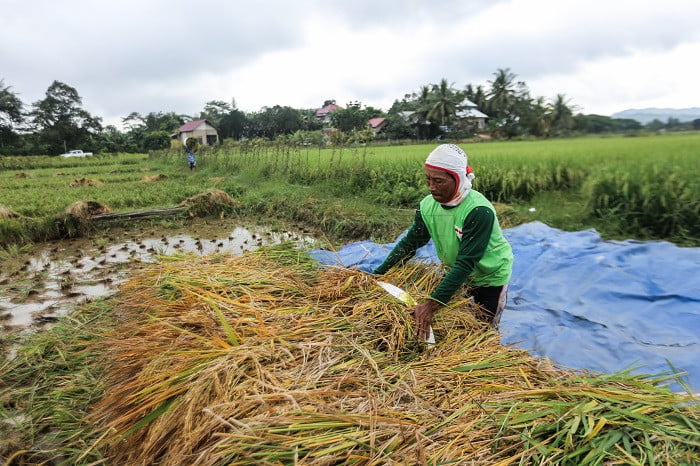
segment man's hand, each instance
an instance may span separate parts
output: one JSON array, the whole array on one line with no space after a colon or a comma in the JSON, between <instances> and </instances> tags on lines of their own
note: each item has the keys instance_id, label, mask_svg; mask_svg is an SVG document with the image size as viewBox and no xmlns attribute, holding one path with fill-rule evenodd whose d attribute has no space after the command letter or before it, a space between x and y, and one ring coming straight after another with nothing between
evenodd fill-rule
<instances>
[{"instance_id":1,"label":"man's hand","mask_svg":"<svg viewBox=\"0 0 700 466\"><path fill-rule=\"evenodd\" d=\"M415 330L418 336L424 340L428 339L430 332L430 328L434 314L442 306L439 302L429 299L414 307L411 311L414 317L415 325Z\"/></svg>"}]
</instances>

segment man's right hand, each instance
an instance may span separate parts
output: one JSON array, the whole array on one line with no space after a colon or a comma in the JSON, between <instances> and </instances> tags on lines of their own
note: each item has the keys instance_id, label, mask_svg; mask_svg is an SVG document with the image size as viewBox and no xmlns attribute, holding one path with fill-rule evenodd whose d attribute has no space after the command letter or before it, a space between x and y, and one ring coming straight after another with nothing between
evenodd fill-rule
<instances>
[{"instance_id":1,"label":"man's right hand","mask_svg":"<svg viewBox=\"0 0 700 466\"><path fill-rule=\"evenodd\" d=\"M433 316L442 305L439 302L429 299L412 308L410 312L414 315L414 329L417 335L424 340L428 339L430 334L430 330L432 323Z\"/></svg>"}]
</instances>

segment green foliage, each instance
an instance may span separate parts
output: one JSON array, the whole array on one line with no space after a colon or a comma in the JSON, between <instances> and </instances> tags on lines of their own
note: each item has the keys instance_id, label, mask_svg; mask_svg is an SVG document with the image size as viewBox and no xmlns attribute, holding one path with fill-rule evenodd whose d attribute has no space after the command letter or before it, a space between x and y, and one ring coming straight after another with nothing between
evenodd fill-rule
<instances>
[{"instance_id":1,"label":"green foliage","mask_svg":"<svg viewBox=\"0 0 700 466\"><path fill-rule=\"evenodd\" d=\"M93 136L102 131L101 118L92 116L81 107L82 101L76 89L59 81L54 81L46 92L45 98L34 103L30 116L34 125L39 129L37 135L40 142L46 146L50 154L58 154L71 149L79 148L87 151L95 149Z\"/></svg>"},{"instance_id":2,"label":"green foliage","mask_svg":"<svg viewBox=\"0 0 700 466\"><path fill-rule=\"evenodd\" d=\"M167 148L170 146L170 136L168 132L162 131L155 131L148 134L144 139L143 146L145 150L159 150Z\"/></svg>"},{"instance_id":3,"label":"green foliage","mask_svg":"<svg viewBox=\"0 0 700 466\"><path fill-rule=\"evenodd\" d=\"M415 139L417 135L415 130L406 119L400 116L391 114L386 117L387 123L381 134L381 137L393 140L410 139Z\"/></svg>"},{"instance_id":4,"label":"green foliage","mask_svg":"<svg viewBox=\"0 0 700 466\"><path fill-rule=\"evenodd\" d=\"M462 94L454 89L452 85L448 85L447 79L442 79L440 83L436 85L432 85L432 93L430 101L427 108L427 118L438 123L442 126L452 123L456 116L458 106L462 99Z\"/></svg>"},{"instance_id":5,"label":"green foliage","mask_svg":"<svg viewBox=\"0 0 700 466\"><path fill-rule=\"evenodd\" d=\"M697 177L688 176L688 170L693 170L688 164L661 167L648 163L642 163L623 170L619 167L606 168L590 176L586 183L585 190L587 200L586 209L591 215L603 218L613 217L622 224L627 226L627 231L663 238L674 237L692 238L700 229L700 182Z\"/></svg>"},{"instance_id":6,"label":"green foliage","mask_svg":"<svg viewBox=\"0 0 700 466\"><path fill-rule=\"evenodd\" d=\"M250 116L245 133L248 137L259 137L272 139L279 135L285 135L292 134L297 131L304 129L304 122L301 113L297 110L287 106L282 106L276 105L270 108L264 108L261 112L254 113Z\"/></svg>"},{"instance_id":7,"label":"green foliage","mask_svg":"<svg viewBox=\"0 0 700 466\"><path fill-rule=\"evenodd\" d=\"M19 138L15 128L22 123L24 119L23 110L23 104L17 95L11 91L11 86L4 86L4 80L0 78L0 154L11 153Z\"/></svg>"},{"instance_id":8,"label":"green foliage","mask_svg":"<svg viewBox=\"0 0 700 466\"><path fill-rule=\"evenodd\" d=\"M642 125L635 120L629 119L615 119L607 116L595 115L586 115L580 114L573 117L575 130L585 133L591 133L596 134L622 132L638 131L642 129Z\"/></svg>"},{"instance_id":9,"label":"green foliage","mask_svg":"<svg viewBox=\"0 0 700 466\"><path fill-rule=\"evenodd\" d=\"M379 116L375 109L362 108L362 104L359 102L348 102L346 107L335 110L330 115L331 122L333 127L338 130L345 133L365 129L368 124L369 119Z\"/></svg>"},{"instance_id":10,"label":"green foliage","mask_svg":"<svg viewBox=\"0 0 700 466\"><path fill-rule=\"evenodd\" d=\"M2 157L0 163L0 204L28 218L0 220L0 234L3 241L18 242L34 239L79 234L76 226L56 219L76 200L94 200L118 211L171 206L210 188L223 189L241 203L237 212L247 216L269 211L262 193L274 185L281 190L298 191L308 198L332 197L341 200L361 200L368 205L412 211L427 193L422 166L426 156L437 144L382 146L347 141L345 134L329 147L321 146L322 132L300 132L271 141L257 138L239 142L229 141L215 148L201 147L196 173L187 172L181 150L152 151L148 156L117 155L95 156L85 159L66 159L47 157ZM689 245L698 244L700 187L695 177L700 134L685 134L630 138L589 138L473 144L463 144L475 173L474 187L495 202L513 204L524 218L555 221L550 225L562 229L601 226L605 231L629 237L667 239ZM288 205L267 200L275 207L274 216L307 223L317 219L304 209L313 207L302 200L298 211L293 196L288 196ZM69 186L71 181L85 176L103 181L103 186ZM356 222L346 219L347 227L333 227L337 232L363 231ZM168 177L158 182L140 183L144 176L162 173ZM334 216L325 211L322 225L343 216L342 209ZM534 215L519 206L538 205ZM30 177L18 177L18 169L27 172ZM551 203L554 198L569 202Z\"/></svg>"}]
</instances>

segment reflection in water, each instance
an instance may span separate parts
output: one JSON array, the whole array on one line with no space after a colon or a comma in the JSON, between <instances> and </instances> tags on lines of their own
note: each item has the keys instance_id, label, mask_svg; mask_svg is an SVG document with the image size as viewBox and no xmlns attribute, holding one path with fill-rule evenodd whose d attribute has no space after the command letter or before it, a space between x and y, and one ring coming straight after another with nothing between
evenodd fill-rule
<instances>
[{"instance_id":1,"label":"reflection in water","mask_svg":"<svg viewBox=\"0 0 700 466\"><path fill-rule=\"evenodd\" d=\"M25 274L28 278L3 281L7 284L0 289L0 324L9 329L43 325L55 321L57 317L66 313L74 306L99 297L106 297L115 293L118 286L134 268L134 264L156 262L156 255L173 255L179 253L191 253L201 256L217 253L237 255L264 245L290 241L306 244L313 242L312 238L289 232L274 232L260 228L237 227L230 231L206 238L182 234L171 236L134 236L128 241L111 244L96 244L95 240L87 239L76 241L52 243L33 253L31 258L26 262Z\"/></svg>"}]
</instances>

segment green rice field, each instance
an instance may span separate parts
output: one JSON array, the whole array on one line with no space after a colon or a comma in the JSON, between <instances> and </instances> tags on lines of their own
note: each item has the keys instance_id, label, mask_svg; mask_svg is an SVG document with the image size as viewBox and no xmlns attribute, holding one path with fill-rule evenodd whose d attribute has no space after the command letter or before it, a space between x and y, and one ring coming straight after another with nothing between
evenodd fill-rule
<instances>
[{"instance_id":1,"label":"green rice field","mask_svg":"<svg viewBox=\"0 0 700 466\"><path fill-rule=\"evenodd\" d=\"M386 218L386 208L400 217L402 225L411 216L400 212L413 209L426 193L421 164L435 144L322 148L311 146L296 146L282 139L273 142L247 141L199 152L197 170L188 171L183 153L175 150L136 155L100 155L84 159L62 159L46 157L0 157L0 206L20 217L0 219L0 236L6 243L52 237L48 225L76 200L94 200L117 212L172 206L209 188L221 189L241 201L241 214L280 217L290 221L317 220L319 210L325 220L349 207L349 216ZM494 202L509 205L520 221L539 220L565 230L596 228L609 238L664 239L683 245L700 245L700 133L652 136L562 139L541 141L462 143L476 175L474 187ZM352 238L354 229L339 235ZM144 181L148 177L160 176L157 181ZM390 227L380 234L395 234Z\"/></svg>"}]
</instances>

